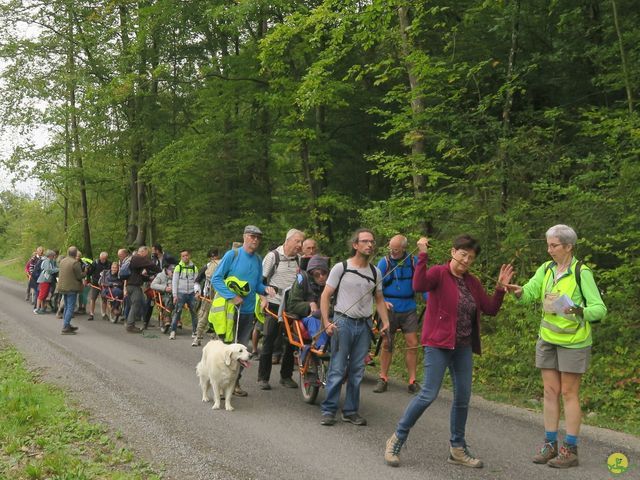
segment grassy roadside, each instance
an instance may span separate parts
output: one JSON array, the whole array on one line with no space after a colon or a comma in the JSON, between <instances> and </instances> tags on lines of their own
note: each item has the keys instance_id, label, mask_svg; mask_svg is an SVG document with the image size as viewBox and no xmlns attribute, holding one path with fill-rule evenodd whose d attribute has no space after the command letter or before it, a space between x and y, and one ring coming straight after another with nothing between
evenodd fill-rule
<instances>
[{"instance_id":1,"label":"grassy roadside","mask_svg":"<svg viewBox=\"0 0 640 480\"><path fill-rule=\"evenodd\" d=\"M158 479L162 477L145 464L135 459L133 453L124 447L116 434L114 439L104 426L90 422L87 414L70 407L64 393L56 387L39 382L37 376L27 370L23 358L15 348L0 339L0 409L3 413L0 417L0 478L77 480L90 479Z\"/></svg>"},{"instance_id":2,"label":"grassy roadside","mask_svg":"<svg viewBox=\"0 0 640 480\"><path fill-rule=\"evenodd\" d=\"M8 260L0 260L0 275L14 280L19 281L24 283L26 288L27 277L24 271L24 262L20 259L10 259Z\"/></svg>"}]
</instances>

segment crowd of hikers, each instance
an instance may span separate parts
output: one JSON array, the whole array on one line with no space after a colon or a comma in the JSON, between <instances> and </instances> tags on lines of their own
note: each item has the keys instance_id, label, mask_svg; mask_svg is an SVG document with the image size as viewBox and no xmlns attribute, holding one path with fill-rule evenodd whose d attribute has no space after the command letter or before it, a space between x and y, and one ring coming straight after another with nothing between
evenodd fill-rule
<instances>
[{"instance_id":1,"label":"crowd of hikers","mask_svg":"<svg viewBox=\"0 0 640 480\"><path fill-rule=\"evenodd\" d=\"M63 320L62 335L75 335L78 328L70 322L74 316L86 313L88 321L95 320L98 304L101 317L116 324L122 318L127 333L139 333L148 327L155 310L160 330L175 341L183 310L189 310L193 347L200 347L207 331L224 341L245 344L259 363L257 382L260 390L270 390L272 366L280 362L279 385L290 388L299 386L293 378L296 355L304 355L287 342L279 313L285 310L299 320L309 342L330 356L320 423L328 427L336 423L339 409L342 421L363 427L368 422L359 414L360 388L376 331L382 348L378 379L373 392L382 394L389 388L388 377L396 332L400 331L405 338L404 356L408 379L406 390L413 395L393 434L385 441L384 456L386 464L398 467L400 450L413 426L438 395L445 373L449 369L453 384L448 463L478 468L484 463L471 453L464 438L472 384L473 354L480 354L480 315L497 315L507 292L524 302L540 301L542 310L534 363L542 371L545 439L532 461L560 469L579 465L577 446L581 420L579 397L580 378L589 365L592 337L591 328L607 314L590 268L573 255L578 236L571 227L559 224L546 231L548 261L542 264L524 286L511 283L514 271L509 263L501 266L493 294L488 294L478 276L469 271L481 249L478 241L468 234L454 238L448 262L429 266L429 240L423 236L410 253L406 236L398 234L389 239L386 253L374 266L375 234L369 229L358 229L350 239L351 256L330 266L328 257L319 254L317 242L295 228L288 231L282 245L273 246L262 258L259 254L263 233L256 225L245 226L242 240L221 256L216 248L209 251L207 263L198 269L186 248L176 258L158 245L138 247L133 253L121 248L113 262L104 251L96 259L86 258L72 245L62 257L58 251L38 247L24 267L29 280L25 300L33 302L34 314L54 313ZM562 446L557 446L561 400L564 404L566 433ZM417 383L417 348L424 350L423 385ZM233 394L246 397L239 380ZM343 384L347 392L340 408L340 396ZM418 304L425 300L425 310L418 315Z\"/></svg>"}]
</instances>

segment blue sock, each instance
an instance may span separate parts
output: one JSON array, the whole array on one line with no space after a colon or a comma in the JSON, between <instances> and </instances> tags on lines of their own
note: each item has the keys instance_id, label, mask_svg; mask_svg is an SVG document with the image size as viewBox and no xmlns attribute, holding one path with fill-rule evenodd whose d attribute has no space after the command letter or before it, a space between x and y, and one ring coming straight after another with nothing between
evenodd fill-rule
<instances>
[{"instance_id":1,"label":"blue sock","mask_svg":"<svg viewBox=\"0 0 640 480\"><path fill-rule=\"evenodd\" d=\"M565 442L569 445L573 446L577 446L578 441L578 437L574 435L569 435L568 433L565 437Z\"/></svg>"},{"instance_id":2,"label":"blue sock","mask_svg":"<svg viewBox=\"0 0 640 480\"><path fill-rule=\"evenodd\" d=\"M545 440L548 442L556 442L557 440L558 432L556 431L545 431Z\"/></svg>"}]
</instances>

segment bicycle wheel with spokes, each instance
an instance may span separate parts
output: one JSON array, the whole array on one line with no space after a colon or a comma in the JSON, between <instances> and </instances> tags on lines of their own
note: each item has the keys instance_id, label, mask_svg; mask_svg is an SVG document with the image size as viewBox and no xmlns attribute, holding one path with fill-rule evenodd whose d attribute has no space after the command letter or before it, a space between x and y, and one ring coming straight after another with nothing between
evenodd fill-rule
<instances>
[{"instance_id":1,"label":"bicycle wheel with spokes","mask_svg":"<svg viewBox=\"0 0 640 480\"><path fill-rule=\"evenodd\" d=\"M300 385L303 398L306 403L314 404L318 396L320 385L320 376L321 369L320 360L315 355L308 353L305 360L306 368L305 373L300 372Z\"/></svg>"}]
</instances>

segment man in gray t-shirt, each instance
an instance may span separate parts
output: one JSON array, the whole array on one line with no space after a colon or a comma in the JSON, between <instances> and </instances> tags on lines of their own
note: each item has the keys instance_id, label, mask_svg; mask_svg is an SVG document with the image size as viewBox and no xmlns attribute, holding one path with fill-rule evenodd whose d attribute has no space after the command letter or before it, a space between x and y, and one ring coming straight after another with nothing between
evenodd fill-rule
<instances>
[{"instance_id":1,"label":"man in gray t-shirt","mask_svg":"<svg viewBox=\"0 0 640 480\"><path fill-rule=\"evenodd\" d=\"M371 338L372 318L374 304L382 322L381 333L389 328L388 314L382 293L380 270L369 263L375 249L374 233L366 229L358 229L351 240L352 256L345 262L336 264L331 270L321 297L320 307L323 325L327 333L331 338L331 357L326 388L326 397L321 406L322 414L321 424L329 426L335 424L341 389L345 373L348 367L347 387L345 400L342 410L342 420L357 425L366 425L366 420L358 414L359 404L360 386L365 370L364 359L369 350ZM336 299L333 322L329 318L330 302L335 293Z\"/></svg>"}]
</instances>

